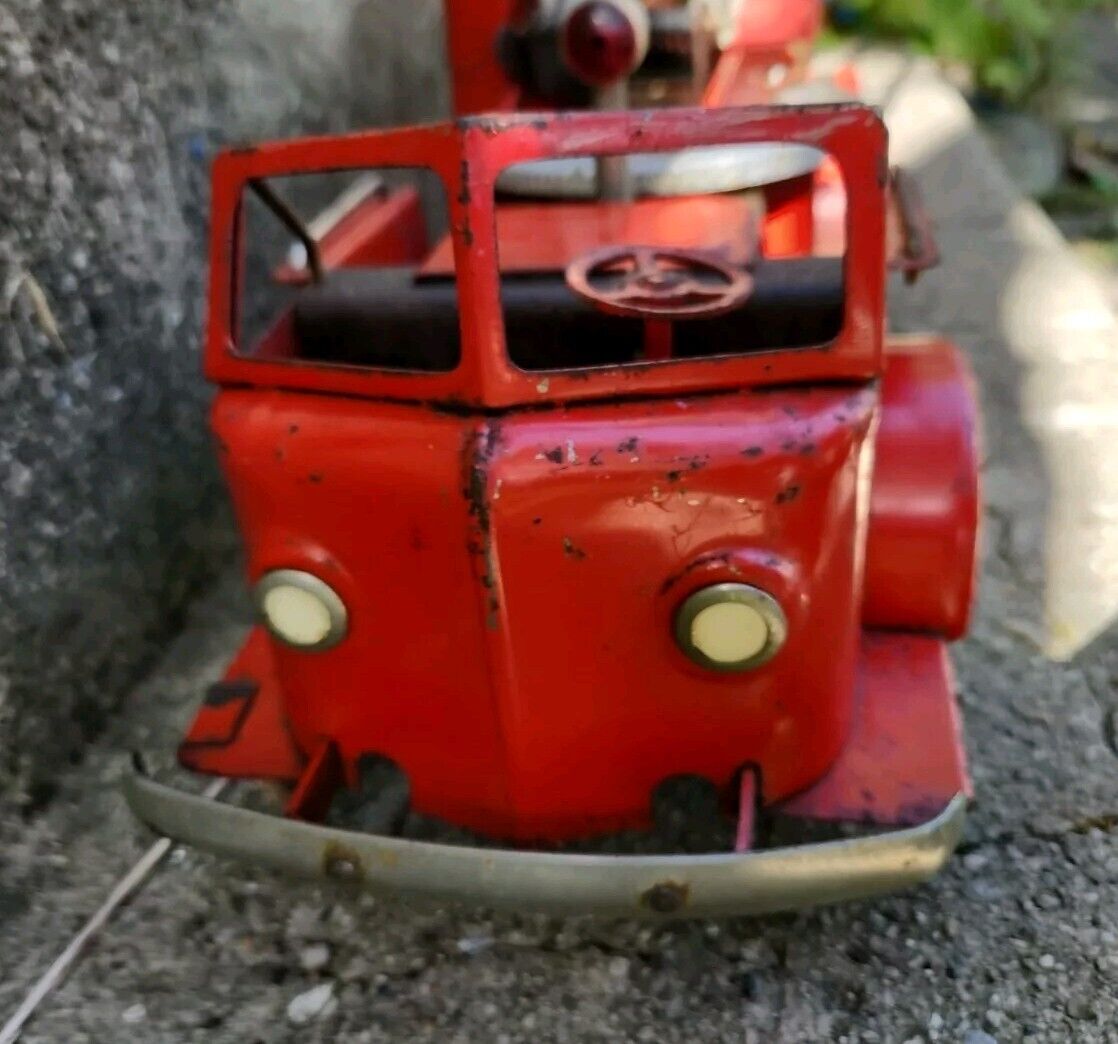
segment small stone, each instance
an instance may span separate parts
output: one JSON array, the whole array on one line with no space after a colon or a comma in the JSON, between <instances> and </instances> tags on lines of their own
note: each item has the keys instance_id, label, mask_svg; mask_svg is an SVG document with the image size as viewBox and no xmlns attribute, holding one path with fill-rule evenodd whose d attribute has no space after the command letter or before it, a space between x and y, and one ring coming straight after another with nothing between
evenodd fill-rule
<instances>
[{"instance_id":1,"label":"small stone","mask_svg":"<svg viewBox=\"0 0 1118 1044\"><path fill-rule=\"evenodd\" d=\"M1095 1015L1095 1011L1094 1007L1089 999L1082 996L1070 998L1065 1005L1065 1009L1070 1018L1084 1021L1088 1021L1093 1019Z\"/></svg>"},{"instance_id":2,"label":"small stone","mask_svg":"<svg viewBox=\"0 0 1118 1044\"><path fill-rule=\"evenodd\" d=\"M339 978L346 982L356 982L368 980L371 975L372 969L368 960L359 955L352 958L341 970Z\"/></svg>"},{"instance_id":3,"label":"small stone","mask_svg":"<svg viewBox=\"0 0 1118 1044\"><path fill-rule=\"evenodd\" d=\"M989 862L989 855L980 851L974 851L966 854L963 858L963 864L966 870L973 872L983 869Z\"/></svg>"},{"instance_id":4,"label":"small stone","mask_svg":"<svg viewBox=\"0 0 1118 1044\"><path fill-rule=\"evenodd\" d=\"M124 1023L133 1025L143 1021L146 1016L146 1009L143 1004L137 1003L125 1009L122 1013L121 1018Z\"/></svg>"},{"instance_id":5,"label":"small stone","mask_svg":"<svg viewBox=\"0 0 1118 1044\"><path fill-rule=\"evenodd\" d=\"M287 1007L287 1016L290 1022L296 1025L304 1025L329 1012L335 1004L333 983L324 983L293 997Z\"/></svg>"},{"instance_id":6,"label":"small stone","mask_svg":"<svg viewBox=\"0 0 1118 1044\"><path fill-rule=\"evenodd\" d=\"M522 948L536 948L541 946L544 940L542 935L517 929L513 929L503 936L503 941L511 946Z\"/></svg>"},{"instance_id":7,"label":"small stone","mask_svg":"<svg viewBox=\"0 0 1118 1044\"><path fill-rule=\"evenodd\" d=\"M616 979L622 979L628 976L630 969L630 962L628 958L621 956L616 956L611 959L608 966L610 976Z\"/></svg>"},{"instance_id":8,"label":"small stone","mask_svg":"<svg viewBox=\"0 0 1118 1044\"><path fill-rule=\"evenodd\" d=\"M965 1035L961 1044L998 1044L997 1040L989 1034L979 1029L970 1029Z\"/></svg>"},{"instance_id":9,"label":"small stone","mask_svg":"<svg viewBox=\"0 0 1118 1044\"><path fill-rule=\"evenodd\" d=\"M1053 955L1049 954L1042 954L1038 960L1038 966L1043 969L1048 970L1053 969L1056 965L1056 961Z\"/></svg>"},{"instance_id":10,"label":"small stone","mask_svg":"<svg viewBox=\"0 0 1118 1044\"><path fill-rule=\"evenodd\" d=\"M491 948L494 944L493 936L483 935L476 935L459 938L455 946L459 952L468 956L475 956Z\"/></svg>"},{"instance_id":11,"label":"small stone","mask_svg":"<svg viewBox=\"0 0 1118 1044\"><path fill-rule=\"evenodd\" d=\"M330 947L324 943L318 943L304 948L300 951L299 958L300 967L306 972L317 972L323 970L329 963L331 956Z\"/></svg>"}]
</instances>

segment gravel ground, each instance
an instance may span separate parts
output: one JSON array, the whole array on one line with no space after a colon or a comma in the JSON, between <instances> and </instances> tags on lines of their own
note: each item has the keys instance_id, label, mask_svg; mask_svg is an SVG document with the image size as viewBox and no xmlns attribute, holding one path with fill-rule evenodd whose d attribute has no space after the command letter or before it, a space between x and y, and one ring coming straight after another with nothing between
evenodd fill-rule
<instances>
[{"instance_id":1,"label":"gravel ground","mask_svg":"<svg viewBox=\"0 0 1118 1044\"><path fill-rule=\"evenodd\" d=\"M765 919L657 926L426 909L292 883L181 851L112 926L75 976L55 995L24 1038L27 1043L67 1041L530 1041L959 1042L963 1044L1118 1041L1118 850L1111 832L1118 819L1118 767L1114 747L1118 656L1112 627L1063 664L1043 656L1053 473L1023 403L1029 376L1001 307L1030 233L1014 216L1015 198L973 128L964 128L916 165L929 202L940 217L946 264L913 292L897 291L896 326L946 328L971 350L986 410L986 550L981 603L973 636L957 648L956 661L979 800L960 854L935 882L902 896ZM150 837L130 821L112 787L118 759L129 746L169 751L203 684L215 678L240 637L246 608L232 577L192 609L184 631L155 672L137 688L82 768L63 777L60 799L31 822L0 825L0 914L9 929L0 956L0 1011L8 1010Z\"/></svg>"}]
</instances>

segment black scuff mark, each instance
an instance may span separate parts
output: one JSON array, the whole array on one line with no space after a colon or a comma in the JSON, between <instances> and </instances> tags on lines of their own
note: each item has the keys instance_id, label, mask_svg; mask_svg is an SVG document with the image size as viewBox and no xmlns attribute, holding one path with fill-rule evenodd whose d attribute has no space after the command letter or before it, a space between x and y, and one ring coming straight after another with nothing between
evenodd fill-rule
<instances>
[{"instance_id":1,"label":"black scuff mark","mask_svg":"<svg viewBox=\"0 0 1118 1044\"><path fill-rule=\"evenodd\" d=\"M746 448L742 451L742 455L752 459L760 456L764 453L763 447L755 445Z\"/></svg>"},{"instance_id":2,"label":"black scuff mark","mask_svg":"<svg viewBox=\"0 0 1118 1044\"><path fill-rule=\"evenodd\" d=\"M634 436L619 443L617 449L617 453L632 453L636 452L639 446L639 439Z\"/></svg>"},{"instance_id":3,"label":"black scuff mark","mask_svg":"<svg viewBox=\"0 0 1118 1044\"><path fill-rule=\"evenodd\" d=\"M464 206L468 206L471 201L471 192L469 183L470 175L470 169L468 160L464 158L461 162L460 173L460 189L458 197L458 202Z\"/></svg>"},{"instance_id":4,"label":"black scuff mark","mask_svg":"<svg viewBox=\"0 0 1118 1044\"><path fill-rule=\"evenodd\" d=\"M591 455L588 461L590 466L602 466L604 462L602 456L602 450L598 450Z\"/></svg>"},{"instance_id":5,"label":"black scuff mark","mask_svg":"<svg viewBox=\"0 0 1118 1044\"><path fill-rule=\"evenodd\" d=\"M701 555L692 561L681 571L668 577L662 584L659 592L661 596L666 595L678 582L697 569L709 566L730 566L731 556L728 552L712 552L705 555Z\"/></svg>"},{"instance_id":6,"label":"black scuff mark","mask_svg":"<svg viewBox=\"0 0 1118 1044\"><path fill-rule=\"evenodd\" d=\"M564 460L564 453L562 447L558 446L550 450L542 452L543 457L554 464L562 464Z\"/></svg>"},{"instance_id":7,"label":"black scuff mark","mask_svg":"<svg viewBox=\"0 0 1118 1044\"><path fill-rule=\"evenodd\" d=\"M793 482L776 494L775 501L778 504L787 504L796 500L801 495L801 486Z\"/></svg>"},{"instance_id":8,"label":"black scuff mark","mask_svg":"<svg viewBox=\"0 0 1118 1044\"><path fill-rule=\"evenodd\" d=\"M308 481L313 484L321 484L324 478L323 472L311 472L308 476Z\"/></svg>"},{"instance_id":9,"label":"black scuff mark","mask_svg":"<svg viewBox=\"0 0 1118 1044\"><path fill-rule=\"evenodd\" d=\"M564 552L567 557L576 560L582 560L587 558L587 552L575 544L570 537L563 537L563 544Z\"/></svg>"}]
</instances>

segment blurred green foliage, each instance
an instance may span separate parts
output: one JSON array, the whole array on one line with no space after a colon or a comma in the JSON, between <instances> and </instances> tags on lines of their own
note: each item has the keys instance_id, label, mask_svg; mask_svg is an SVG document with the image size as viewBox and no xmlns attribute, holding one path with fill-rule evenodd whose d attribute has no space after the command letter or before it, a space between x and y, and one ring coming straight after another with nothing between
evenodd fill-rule
<instances>
[{"instance_id":1,"label":"blurred green foliage","mask_svg":"<svg viewBox=\"0 0 1118 1044\"><path fill-rule=\"evenodd\" d=\"M852 17L850 21L860 34L909 39L943 60L963 63L972 70L976 89L1010 101L1020 101L1060 75L1074 59L1066 47L1066 31L1073 16L1086 11L1118 10L1118 0L845 0L840 4Z\"/></svg>"}]
</instances>

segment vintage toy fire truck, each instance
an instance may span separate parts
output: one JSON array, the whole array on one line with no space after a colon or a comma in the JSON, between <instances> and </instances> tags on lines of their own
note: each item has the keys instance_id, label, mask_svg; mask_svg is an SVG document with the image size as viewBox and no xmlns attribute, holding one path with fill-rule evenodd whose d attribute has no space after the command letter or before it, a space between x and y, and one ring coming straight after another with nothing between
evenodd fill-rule
<instances>
[{"instance_id":1,"label":"vintage toy fire truck","mask_svg":"<svg viewBox=\"0 0 1118 1044\"><path fill-rule=\"evenodd\" d=\"M889 337L884 320L888 268L913 274L935 257L926 219L887 164L885 127L860 104L601 109L601 92L667 75L682 7L591 2L478 13L479 4L449 7L458 106L498 110L440 125L269 144L226 152L215 163L207 374L219 387L211 420L247 548L249 580L261 617L223 680L208 692L179 755L195 771L290 783L286 819L201 799L134 772L126 787L137 815L165 834L234 857L438 898L651 916L751 913L872 894L922 880L940 868L959 838L969 789L945 643L965 633L972 598L978 506L972 389L960 352L938 336ZM738 821L734 850L700 855L575 855L556 844L647 824L656 791L679 777L704 779ZM407 781L410 808L501 844L448 844L393 834L390 816L375 833L328 823L340 797L359 794L371 769L388 765ZM790 848L758 847L757 812L891 828ZM722 31L708 78L731 103L756 90L756 70ZM518 111L551 100L530 74L540 71L593 88L571 110ZM345 183L339 196L316 184L325 172ZM540 58L550 39L563 63Z\"/></svg>"}]
</instances>

